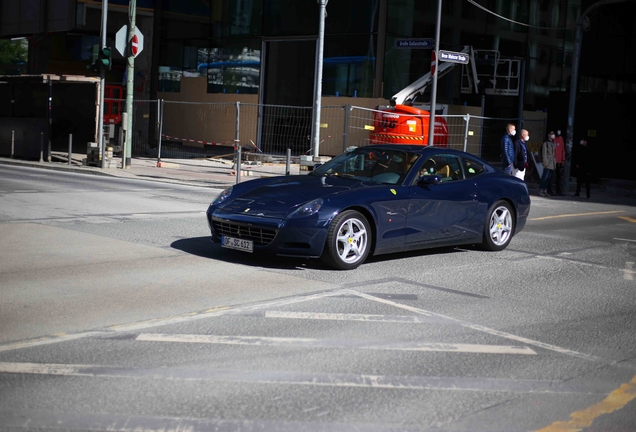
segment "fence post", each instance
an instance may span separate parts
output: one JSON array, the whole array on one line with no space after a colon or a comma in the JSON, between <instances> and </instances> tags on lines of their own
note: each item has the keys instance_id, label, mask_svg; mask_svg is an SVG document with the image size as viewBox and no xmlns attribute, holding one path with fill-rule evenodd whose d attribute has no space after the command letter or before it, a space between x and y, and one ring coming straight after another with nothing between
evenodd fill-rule
<instances>
[{"instance_id":1,"label":"fence post","mask_svg":"<svg viewBox=\"0 0 636 432\"><path fill-rule=\"evenodd\" d=\"M157 161L157 165L158 167L161 161L161 156L162 134L163 121L164 109L164 99L157 100L158 104L158 108L159 130L158 152Z\"/></svg>"},{"instance_id":2,"label":"fence post","mask_svg":"<svg viewBox=\"0 0 636 432\"><path fill-rule=\"evenodd\" d=\"M15 132L16 131L12 130L11 148L11 158L14 158L14 150L15 136Z\"/></svg>"},{"instance_id":3,"label":"fence post","mask_svg":"<svg viewBox=\"0 0 636 432\"><path fill-rule=\"evenodd\" d=\"M286 174L284 175L289 176L290 174L291 156L291 150L292 149L288 148L286 154Z\"/></svg>"},{"instance_id":4,"label":"fence post","mask_svg":"<svg viewBox=\"0 0 636 432\"><path fill-rule=\"evenodd\" d=\"M236 168L236 184L240 183L241 175L241 148L240 144L237 143L236 148L236 161L237 159Z\"/></svg>"},{"instance_id":5,"label":"fence post","mask_svg":"<svg viewBox=\"0 0 636 432\"><path fill-rule=\"evenodd\" d=\"M348 147L348 133L350 118L351 109L351 105L350 104L346 104L343 108L345 110L344 121L343 143L343 153Z\"/></svg>"},{"instance_id":6,"label":"fence post","mask_svg":"<svg viewBox=\"0 0 636 432\"><path fill-rule=\"evenodd\" d=\"M470 114L467 113L464 117L464 119L466 123L464 138L464 146L463 151L466 152L467 150L467 140L469 127L470 119Z\"/></svg>"},{"instance_id":7,"label":"fence post","mask_svg":"<svg viewBox=\"0 0 636 432\"><path fill-rule=\"evenodd\" d=\"M43 157L43 153L44 147L43 149L44 143L44 139L43 132L41 132L41 137L40 154L40 158L39 162L44 162Z\"/></svg>"},{"instance_id":8,"label":"fence post","mask_svg":"<svg viewBox=\"0 0 636 432\"><path fill-rule=\"evenodd\" d=\"M238 145L240 138L240 102L236 101L236 115L235 136L235 143Z\"/></svg>"},{"instance_id":9,"label":"fence post","mask_svg":"<svg viewBox=\"0 0 636 432\"><path fill-rule=\"evenodd\" d=\"M482 156L483 148L484 122L485 114L485 95L481 95L481 118L480 133L479 152L477 156L480 157Z\"/></svg>"},{"instance_id":10,"label":"fence post","mask_svg":"<svg viewBox=\"0 0 636 432\"><path fill-rule=\"evenodd\" d=\"M73 135L71 134L69 134L68 160L68 165L71 166L72 164L72 145Z\"/></svg>"},{"instance_id":11,"label":"fence post","mask_svg":"<svg viewBox=\"0 0 636 432\"><path fill-rule=\"evenodd\" d=\"M236 103L236 113L235 136L235 141L234 139L235 145L237 158L236 169L236 181L237 185L240 181L241 165L241 156L240 133L240 103L238 100Z\"/></svg>"}]
</instances>

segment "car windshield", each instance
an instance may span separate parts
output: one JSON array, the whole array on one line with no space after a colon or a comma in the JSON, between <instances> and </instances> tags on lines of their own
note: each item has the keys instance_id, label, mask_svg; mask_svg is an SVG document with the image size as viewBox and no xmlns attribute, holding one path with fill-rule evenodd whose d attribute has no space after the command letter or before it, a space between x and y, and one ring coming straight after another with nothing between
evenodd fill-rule
<instances>
[{"instance_id":1,"label":"car windshield","mask_svg":"<svg viewBox=\"0 0 636 432\"><path fill-rule=\"evenodd\" d=\"M385 184L397 184L402 182L411 168L420 156L418 154L394 149L384 149L359 147L338 156L323 165L321 165L312 171L312 175L342 177Z\"/></svg>"}]
</instances>

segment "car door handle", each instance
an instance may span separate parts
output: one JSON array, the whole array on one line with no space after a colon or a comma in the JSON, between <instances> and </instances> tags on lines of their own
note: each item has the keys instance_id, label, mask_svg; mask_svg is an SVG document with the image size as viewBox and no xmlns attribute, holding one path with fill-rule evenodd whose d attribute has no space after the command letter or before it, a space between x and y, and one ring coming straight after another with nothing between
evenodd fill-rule
<instances>
[{"instance_id":1,"label":"car door handle","mask_svg":"<svg viewBox=\"0 0 636 432\"><path fill-rule=\"evenodd\" d=\"M399 213L395 212L387 212L387 215L396 215Z\"/></svg>"}]
</instances>

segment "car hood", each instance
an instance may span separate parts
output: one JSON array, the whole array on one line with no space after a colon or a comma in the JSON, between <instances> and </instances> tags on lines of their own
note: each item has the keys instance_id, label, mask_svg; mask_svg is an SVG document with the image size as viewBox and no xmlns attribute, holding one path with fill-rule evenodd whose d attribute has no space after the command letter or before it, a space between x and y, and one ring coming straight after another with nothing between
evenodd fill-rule
<instances>
[{"instance_id":1,"label":"car hood","mask_svg":"<svg viewBox=\"0 0 636 432\"><path fill-rule=\"evenodd\" d=\"M224 212L271 218L284 218L303 204L318 198L327 198L340 193L361 187L362 182L354 179L309 175L291 176L277 178L266 182L255 180L248 190L240 192L235 198L231 198L220 207Z\"/></svg>"}]
</instances>

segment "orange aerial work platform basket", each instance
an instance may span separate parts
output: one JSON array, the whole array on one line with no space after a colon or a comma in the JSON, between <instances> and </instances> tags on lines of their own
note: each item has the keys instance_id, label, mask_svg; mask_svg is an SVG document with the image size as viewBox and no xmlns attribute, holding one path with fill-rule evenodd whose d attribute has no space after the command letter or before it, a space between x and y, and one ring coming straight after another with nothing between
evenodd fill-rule
<instances>
[{"instance_id":1,"label":"orange aerial work platform basket","mask_svg":"<svg viewBox=\"0 0 636 432\"><path fill-rule=\"evenodd\" d=\"M378 106L374 114L373 132L369 135L371 144L397 144L428 145L429 138L430 112L411 106L397 104L395 107L385 106ZM448 125L443 117L435 116L435 123L433 143L436 146L446 147L448 144Z\"/></svg>"}]
</instances>

